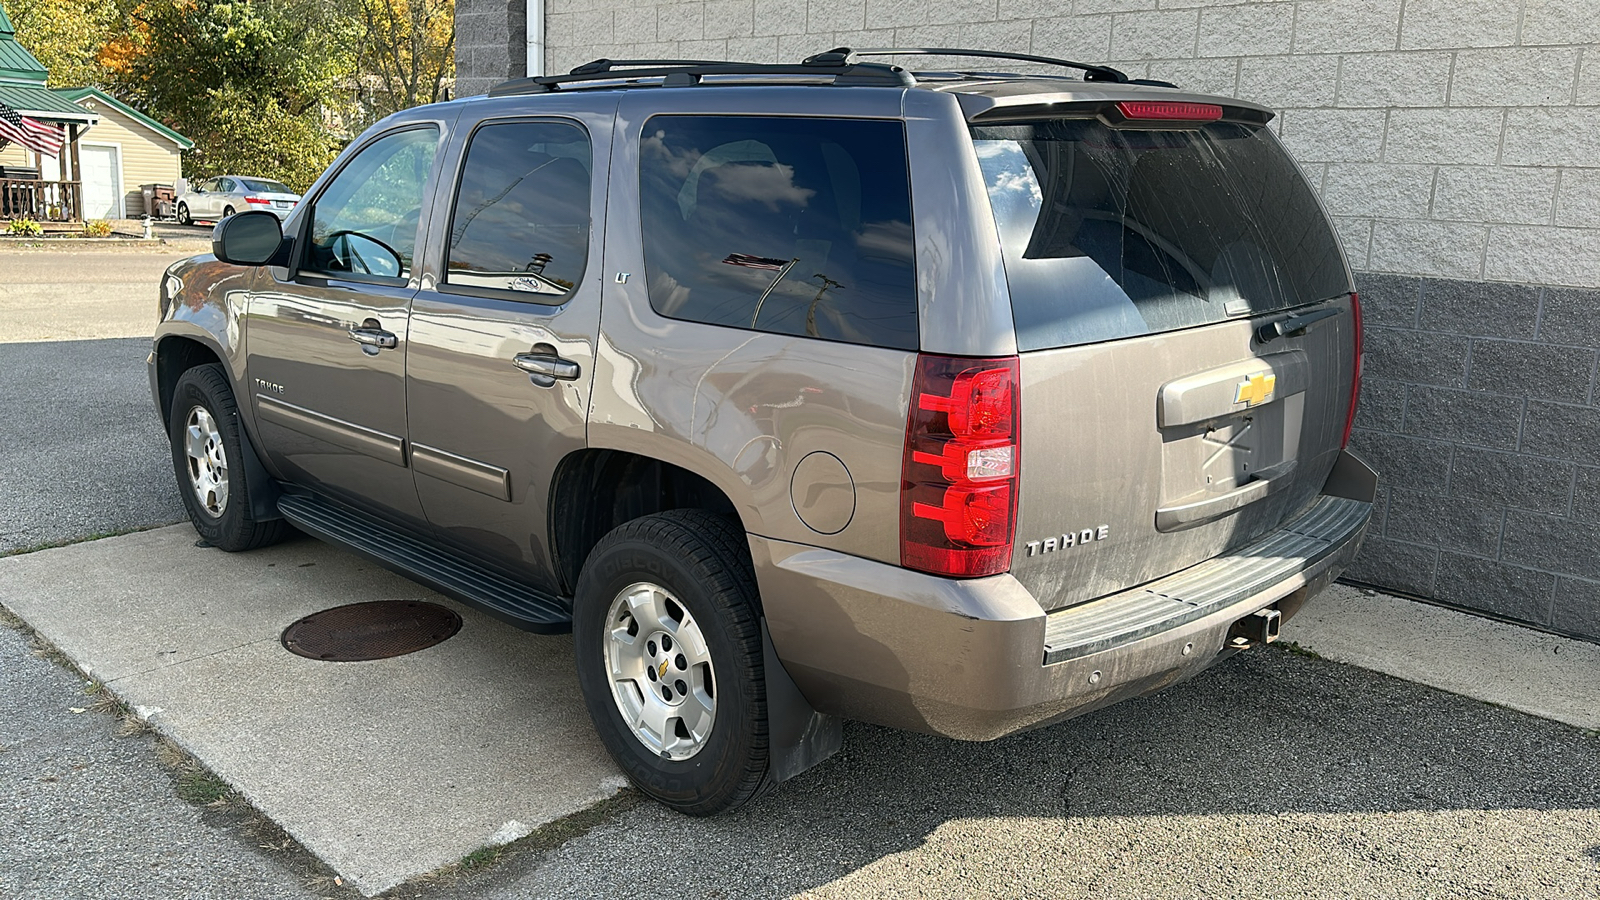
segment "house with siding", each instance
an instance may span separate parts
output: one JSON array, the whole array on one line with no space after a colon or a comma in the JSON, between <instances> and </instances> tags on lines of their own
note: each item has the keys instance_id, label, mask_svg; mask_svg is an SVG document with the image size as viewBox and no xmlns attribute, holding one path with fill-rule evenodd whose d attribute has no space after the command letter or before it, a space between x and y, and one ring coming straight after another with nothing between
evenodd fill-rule
<instances>
[{"instance_id":1,"label":"house with siding","mask_svg":"<svg viewBox=\"0 0 1600 900\"><path fill-rule=\"evenodd\" d=\"M72 220L140 217L146 214L140 185L152 183L172 185L181 175L181 152L194 146L189 139L96 87L48 88L48 73L16 39L11 21L0 6L0 101L26 116L64 128L67 141L59 157L44 156L12 143L0 149L0 190L8 202L0 205L0 214L26 214L34 218Z\"/></svg>"},{"instance_id":2,"label":"house with siding","mask_svg":"<svg viewBox=\"0 0 1600 900\"><path fill-rule=\"evenodd\" d=\"M1462 5L1434 0L1084 0L970 0L958 3L917 3L900 0L457 0L456 63L461 95L480 93L503 79L562 71L594 58L730 59L790 63L832 47L970 47L1108 63L1134 75L1258 101L1278 111L1272 125L1319 191L1340 232L1366 311L1366 371L1353 445L1382 473L1382 495L1362 554L1346 576L1387 590L1565 634L1600 639L1600 1L1517 0Z\"/></svg>"}]
</instances>

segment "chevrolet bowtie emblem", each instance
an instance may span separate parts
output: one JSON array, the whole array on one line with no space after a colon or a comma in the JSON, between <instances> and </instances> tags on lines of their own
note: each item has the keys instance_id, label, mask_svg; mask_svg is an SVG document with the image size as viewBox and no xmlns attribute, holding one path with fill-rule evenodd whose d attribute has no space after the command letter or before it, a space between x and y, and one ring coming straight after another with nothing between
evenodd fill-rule
<instances>
[{"instance_id":1,"label":"chevrolet bowtie emblem","mask_svg":"<svg viewBox=\"0 0 1600 900\"><path fill-rule=\"evenodd\" d=\"M658 677L663 677L668 669L670 662L665 660L661 662L658 673Z\"/></svg>"},{"instance_id":2,"label":"chevrolet bowtie emblem","mask_svg":"<svg viewBox=\"0 0 1600 900\"><path fill-rule=\"evenodd\" d=\"M1272 399L1274 395L1276 378L1275 374L1254 374L1246 380L1238 384L1236 391L1235 403L1243 403L1249 406L1255 406Z\"/></svg>"}]
</instances>

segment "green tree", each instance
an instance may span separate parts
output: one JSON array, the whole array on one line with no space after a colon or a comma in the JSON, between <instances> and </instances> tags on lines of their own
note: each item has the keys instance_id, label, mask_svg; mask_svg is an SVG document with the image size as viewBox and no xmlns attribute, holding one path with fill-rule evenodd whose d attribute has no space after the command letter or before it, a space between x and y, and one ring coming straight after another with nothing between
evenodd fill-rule
<instances>
[{"instance_id":1,"label":"green tree","mask_svg":"<svg viewBox=\"0 0 1600 900\"><path fill-rule=\"evenodd\" d=\"M104 46L122 27L124 17L115 0L4 0L5 8L16 30L16 39L49 71L49 84L58 87L105 86L109 74L98 58Z\"/></svg>"},{"instance_id":2,"label":"green tree","mask_svg":"<svg viewBox=\"0 0 1600 900\"><path fill-rule=\"evenodd\" d=\"M339 101L340 86L354 70L353 39L348 21L328 13L318 0L147 0L131 12L129 29L108 43L99 56L124 96L198 142L186 157L185 171L194 178L228 172L275 177L302 191L327 166L341 143L327 129L323 110Z\"/></svg>"},{"instance_id":3,"label":"green tree","mask_svg":"<svg viewBox=\"0 0 1600 900\"><path fill-rule=\"evenodd\" d=\"M445 92L454 78L455 0L336 0L340 11L350 25L358 74L353 81L351 125L359 127L393 112L444 99Z\"/></svg>"}]
</instances>

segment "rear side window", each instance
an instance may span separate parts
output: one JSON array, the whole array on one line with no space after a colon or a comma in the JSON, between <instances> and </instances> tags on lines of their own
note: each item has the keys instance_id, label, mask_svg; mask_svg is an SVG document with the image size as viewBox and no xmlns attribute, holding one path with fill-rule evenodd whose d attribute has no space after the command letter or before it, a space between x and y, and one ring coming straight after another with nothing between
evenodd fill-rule
<instances>
[{"instance_id":1,"label":"rear side window","mask_svg":"<svg viewBox=\"0 0 1600 900\"><path fill-rule=\"evenodd\" d=\"M909 185L903 124L892 121L762 117L658 116L646 122L641 150L641 198L646 275L651 306L661 315L717 325L910 350L918 347L915 275Z\"/></svg>"},{"instance_id":2,"label":"rear side window","mask_svg":"<svg viewBox=\"0 0 1600 900\"><path fill-rule=\"evenodd\" d=\"M1226 122L1181 131L1114 129L1095 119L1059 119L1020 124L973 127L973 137L999 231L1021 350L1042 349L1179 329L1327 300L1350 290L1337 239L1301 173L1267 129Z\"/></svg>"},{"instance_id":3,"label":"rear side window","mask_svg":"<svg viewBox=\"0 0 1600 900\"><path fill-rule=\"evenodd\" d=\"M590 237L590 172L593 158L587 133L573 123L545 121L517 121L484 125L473 134L467 150L449 231L446 283L459 289L504 291L533 302L559 304L572 292L584 273Z\"/></svg>"}]
</instances>

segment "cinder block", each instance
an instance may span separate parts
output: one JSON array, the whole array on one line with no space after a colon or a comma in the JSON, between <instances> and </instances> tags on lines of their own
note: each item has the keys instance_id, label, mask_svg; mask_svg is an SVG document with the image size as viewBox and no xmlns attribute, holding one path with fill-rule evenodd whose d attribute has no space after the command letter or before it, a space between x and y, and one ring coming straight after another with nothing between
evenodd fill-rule
<instances>
[{"instance_id":1,"label":"cinder block","mask_svg":"<svg viewBox=\"0 0 1600 900\"><path fill-rule=\"evenodd\" d=\"M1402 432L1408 389L1406 385L1381 378L1363 378L1360 395L1358 399L1355 427L1359 429L1395 433Z\"/></svg>"},{"instance_id":2,"label":"cinder block","mask_svg":"<svg viewBox=\"0 0 1600 900\"><path fill-rule=\"evenodd\" d=\"M1450 75L1451 54L1431 51L1375 53L1344 57L1339 75L1338 102L1341 107L1441 107L1446 104Z\"/></svg>"},{"instance_id":3,"label":"cinder block","mask_svg":"<svg viewBox=\"0 0 1600 900\"><path fill-rule=\"evenodd\" d=\"M780 61L777 55L778 43L777 36L759 36L744 38L729 38L728 43L728 54L730 59L759 63L776 63Z\"/></svg>"},{"instance_id":4,"label":"cinder block","mask_svg":"<svg viewBox=\"0 0 1600 900\"><path fill-rule=\"evenodd\" d=\"M1369 266L1377 271L1406 272L1471 280L1481 279L1483 251L1488 231L1481 226L1451 223L1378 220L1374 226Z\"/></svg>"},{"instance_id":5,"label":"cinder block","mask_svg":"<svg viewBox=\"0 0 1600 900\"><path fill-rule=\"evenodd\" d=\"M803 34L807 32L808 10L808 0L763 0L755 6L754 25L754 35L758 37L792 34ZM834 26L828 25L819 25L820 30L828 30ZM864 3L857 0L856 6L864 8Z\"/></svg>"},{"instance_id":6,"label":"cinder block","mask_svg":"<svg viewBox=\"0 0 1600 900\"><path fill-rule=\"evenodd\" d=\"M664 5L657 8L657 41L673 41L702 40L704 35L704 4L699 2Z\"/></svg>"},{"instance_id":7,"label":"cinder block","mask_svg":"<svg viewBox=\"0 0 1600 900\"><path fill-rule=\"evenodd\" d=\"M1514 47L1483 50L1464 50L1456 54L1449 98L1450 106L1514 106L1567 105L1570 101L1578 67L1579 51L1575 48L1535 48ZM1527 77L1507 77L1509 73L1527 73Z\"/></svg>"},{"instance_id":8,"label":"cinder block","mask_svg":"<svg viewBox=\"0 0 1600 900\"><path fill-rule=\"evenodd\" d=\"M1600 410L1591 407L1530 400L1524 425L1522 448L1524 452L1557 459L1570 460L1583 465L1600 465Z\"/></svg>"},{"instance_id":9,"label":"cinder block","mask_svg":"<svg viewBox=\"0 0 1600 900\"><path fill-rule=\"evenodd\" d=\"M1347 578L1421 596L1432 596L1439 557L1438 549L1369 535L1351 566L1344 572Z\"/></svg>"},{"instance_id":10,"label":"cinder block","mask_svg":"<svg viewBox=\"0 0 1600 900\"><path fill-rule=\"evenodd\" d=\"M1498 555L1504 509L1439 495L1394 487L1390 489L1386 533L1413 543L1437 547L1444 550L1491 558Z\"/></svg>"},{"instance_id":11,"label":"cinder block","mask_svg":"<svg viewBox=\"0 0 1600 900\"><path fill-rule=\"evenodd\" d=\"M1032 53L1090 62L1106 60L1111 56L1111 31L1112 17L1108 15L1091 15L1085 16L1040 18L1032 20Z\"/></svg>"},{"instance_id":12,"label":"cinder block","mask_svg":"<svg viewBox=\"0 0 1600 900\"><path fill-rule=\"evenodd\" d=\"M1586 228L1600 228L1600 169L1566 169L1561 172L1559 190L1556 200L1555 223L1559 226Z\"/></svg>"},{"instance_id":13,"label":"cinder block","mask_svg":"<svg viewBox=\"0 0 1600 900\"><path fill-rule=\"evenodd\" d=\"M1556 585L1551 627L1594 640L1600 640L1600 582L1560 577Z\"/></svg>"},{"instance_id":14,"label":"cinder block","mask_svg":"<svg viewBox=\"0 0 1600 900\"><path fill-rule=\"evenodd\" d=\"M1576 576L1587 579L1600 579L1600 525L1582 522L1564 517L1544 515L1516 510L1508 510L1502 544L1502 558L1509 562L1518 563L1558 574Z\"/></svg>"},{"instance_id":15,"label":"cinder block","mask_svg":"<svg viewBox=\"0 0 1600 900\"><path fill-rule=\"evenodd\" d=\"M977 29L997 22L997 0L942 0L936 3L925 3L927 24L965 24ZM1002 49L986 43L961 42L952 46L981 49ZM879 24L869 18L868 27L875 27ZM1055 11L1047 8L1039 12Z\"/></svg>"},{"instance_id":16,"label":"cinder block","mask_svg":"<svg viewBox=\"0 0 1600 900\"><path fill-rule=\"evenodd\" d=\"M895 29L892 40L895 46L965 47L1012 52L1028 53L1032 37L1032 24L1025 20L1001 22L985 22L966 25L934 24ZM967 69L1014 69L1017 65L1010 62L969 57L926 57L919 59L908 59L904 62L919 68L936 68L945 64L944 60ZM1043 66L1042 71L1060 74L1063 70Z\"/></svg>"},{"instance_id":17,"label":"cinder block","mask_svg":"<svg viewBox=\"0 0 1600 900\"><path fill-rule=\"evenodd\" d=\"M547 43L552 47L592 48L613 43L612 14L610 10L591 11L553 14L546 17Z\"/></svg>"},{"instance_id":18,"label":"cinder block","mask_svg":"<svg viewBox=\"0 0 1600 900\"><path fill-rule=\"evenodd\" d=\"M1426 219L1428 214L1430 195L1435 167L1430 165L1399 165L1372 163L1334 163L1329 165L1323 183L1323 200L1334 215Z\"/></svg>"},{"instance_id":19,"label":"cinder block","mask_svg":"<svg viewBox=\"0 0 1600 900\"><path fill-rule=\"evenodd\" d=\"M1567 288L1547 288L1544 293L1542 317L1538 337L1544 341L1577 346L1600 347L1600 290Z\"/></svg>"},{"instance_id":20,"label":"cinder block","mask_svg":"<svg viewBox=\"0 0 1600 900\"><path fill-rule=\"evenodd\" d=\"M1449 486L1450 496L1492 506L1535 511L1548 514L1566 514L1570 501L1574 466L1571 462L1541 458L1520 453L1503 452L1476 447L1457 446Z\"/></svg>"},{"instance_id":21,"label":"cinder block","mask_svg":"<svg viewBox=\"0 0 1600 900\"><path fill-rule=\"evenodd\" d=\"M754 21L755 3L751 0L709 0L705 5L703 29L705 39L725 39L739 37L748 37L754 34ZM619 11L618 16L626 15L624 11Z\"/></svg>"},{"instance_id":22,"label":"cinder block","mask_svg":"<svg viewBox=\"0 0 1600 900\"><path fill-rule=\"evenodd\" d=\"M1529 0L1525 3L1520 41L1524 45L1600 44L1600 0Z\"/></svg>"},{"instance_id":23,"label":"cinder block","mask_svg":"<svg viewBox=\"0 0 1600 900\"><path fill-rule=\"evenodd\" d=\"M657 6L647 6L616 11L613 23L613 37L618 43L637 44L653 43L657 41Z\"/></svg>"},{"instance_id":24,"label":"cinder block","mask_svg":"<svg viewBox=\"0 0 1600 900\"><path fill-rule=\"evenodd\" d=\"M1520 4L1508 3L1503 0L1406 0L1400 44L1402 48L1440 48L1501 47L1515 44L1518 20L1521 13Z\"/></svg>"},{"instance_id":25,"label":"cinder block","mask_svg":"<svg viewBox=\"0 0 1600 900\"><path fill-rule=\"evenodd\" d=\"M1421 329L1483 336L1531 340L1536 337L1541 289L1536 286L1465 281L1450 279L1422 279L1421 312L1418 321Z\"/></svg>"},{"instance_id":26,"label":"cinder block","mask_svg":"<svg viewBox=\"0 0 1600 900\"><path fill-rule=\"evenodd\" d=\"M1587 53L1582 61L1575 93L1575 102L1582 105L1593 105L1600 104L1600 54L1594 53Z\"/></svg>"},{"instance_id":27,"label":"cinder block","mask_svg":"<svg viewBox=\"0 0 1600 900\"><path fill-rule=\"evenodd\" d=\"M1453 450L1458 450L1450 444L1411 437L1373 432L1363 432L1352 437L1353 446L1371 461L1384 478L1392 484L1404 484L1418 490L1442 494L1446 492Z\"/></svg>"},{"instance_id":28,"label":"cinder block","mask_svg":"<svg viewBox=\"0 0 1600 900\"><path fill-rule=\"evenodd\" d=\"M1126 12L1158 9L1158 0L1076 0L1072 8L1074 15L1089 15L1103 13ZM1023 4L1001 1L1001 17L1008 17L1008 12L1023 8L1029 11L1020 14L1024 17L1044 12L1048 5L1037 0L1028 0Z\"/></svg>"},{"instance_id":29,"label":"cinder block","mask_svg":"<svg viewBox=\"0 0 1600 900\"><path fill-rule=\"evenodd\" d=\"M1355 284L1361 299L1365 327L1416 328L1422 280L1413 276L1395 275L1358 271L1355 275Z\"/></svg>"},{"instance_id":30,"label":"cinder block","mask_svg":"<svg viewBox=\"0 0 1600 900\"><path fill-rule=\"evenodd\" d=\"M1401 0L1322 0L1298 5L1293 48L1295 53L1349 53L1394 50L1397 45L1400 22Z\"/></svg>"},{"instance_id":31,"label":"cinder block","mask_svg":"<svg viewBox=\"0 0 1600 900\"><path fill-rule=\"evenodd\" d=\"M1389 116L1384 158L1385 162L1400 163L1477 164L1484 165L1497 163L1503 116L1498 109L1395 109Z\"/></svg>"},{"instance_id":32,"label":"cinder block","mask_svg":"<svg viewBox=\"0 0 1600 900\"><path fill-rule=\"evenodd\" d=\"M1426 386L1412 386L1409 391L1403 430L1406 434L1484 447L1512 450L1516 449L1523 412L1524 398L1478 391ZM1458 453L1457 468L1461 466L1461 457Z\"/></svg>"},{"instance_id":33,"label":"cinder block","mask_svg":"<svg viewBox=\"0 0 1600 900\"><path fill-rule=\"evenodd\" d=\"M1489 280L1581 286L1600 285L1600 229L1497 225L1491 227L1483 276Z\"/></svg>"},{"instance_id":34,"label":"cinder block","mask_svg":"<svg viewBox=\"0 0 1600 900\"><path fill-rule=\"evenodd\" d=\"M1259 3L1250 5L1216 7L1202 10L1200 14L1196 55L1204 57L1232 57L1282 54L1290 52L1293 35L1294 7L1291 3Z\"/></svg>"},{"instance_id":35,"label":"cinder block","mask_svg":"<svg viewBox=\"0 0 1600 900\"><path fill-rule=\"evenodd\" d=\"M1339 238L1351 268L1357 270L1366 268L1368 264L1368 253L1373 223L1371 219L1334 216L1333 221Z\"/></svg>"},{"instance_id":36,"label":"cinder block","mask_svg":"<svg viewBox=\"0 0 1600 900\"><path fill-rule=\"evenodd\" d=\"M1364 372L1375 378L1384 378L1414 384L1425 384L1461 388L1465 387L1469 339L1463 336L1438 334L1366 325L1364 348Z\"/></svg>"},{"instance_id":37,"label":"cinder block","mask_svg":"<svg viewBox=\"0 0 1600 900\"><path fill-rule=\"evenodd\" d=\"M1296 158L1303 162L1363 162L1378 161L1383 148L1385 111L1374 109L1349 110L1341 109L1293 109L1282 111L1280 137ZM1397 162L1431 161L1402 159Z\"/></svg>"},{"instance_id":38,"label":"cinder block","mask_svg":"<svg viewBox=\"0 0 1600 900\"><path fill-rule=\"evenodd\" d=\"M921 0L867 0L863 27L886 28L910 26L927 23L929 16L929 4Z\"/></svg>"},{"instance_id":39,"label":"cinder block","mask_svg":"<svg viewBox=\"0 0 1600 900\"><path fill-rule=\"evenodd\" d=\"M1600 523L1600 468L1579 466L1576 473L1571 513L1572 517L1583 521Z\"/></svg>"},{"instance_id":40,"label":"cinder block","mask_svg":"<svg viewBox=\"0 0 1600 900\"><path fill-rule=\"evenodd\" d=\"M1300 55L1248 58L1242 60L1238 78L1238 95L1276 109L1322 107L1331 106L1335 102L1339 57L1332 55Z\"/></svg>"},{"instance_id":41,"label":"cinder block","mask_svg":"<svg viewBox=\"0 0 1600 900\"><path fill-rule=\"evenodd\" d=\"M1523 168L1478 166L1460 167L1445 166L1440 168L1433 199L1432 218L1463 221L1520 224L1547 224L1553 214L1558 170L1551 168Z\"/></svg>"},{"instance_id":42,"label":"cinder block","mask_svg":"<svg viewBox=\"0 0 1600 900\"><path fill-rule=\"evenodd\" d=\"M829 32L829 30L857 30L867 28L867 0L808 0L806 7L806 32Z\"/></svg>"},{"instance_id":43,"label":"cinder block","mask_svg":"<svg viewBox=\"0 0 1600 900\"><path fill-rule=\"evenodd\" d=\"M1556 579L1555 575L1491 560L1487 560L1444 551L1441 555L1435 596L1441 600L1468 608L1481 610L1539 626L1549 626Z\"/></svg>"},{"instance_id":44,"label":"cinder block","mask_svg":"<svg viewBox=\"0 0 1600 900\"><path fill-rule=\"evenodd\" d=\"M1111 56L1120 59L1158 59L1190 57L1194 56L1198 22L1198 10L1176 10L1174 11L1127 13L1114 16Z\"/></svg>"},{"instance_id":45,"label":"cinder block","mask_svg":"<svg viewBox=\"0 0 1600 900\"><path fill-rule=\"evenodd\" d=\"M1511 109L1507 115L1502 161L1508 165L1595 167L1600 164L1600 130L1594 110L1580 107Z\"/></svg>"},{"instance_id":46,"label":"cinder block","mask_svg":"<svg viewBox=\"0 0 1600 900\"><path fill-rule=\"evenodd\" d=\"M712 39L710 40L687 40L679 42L679 51L684 58L695 59L728 59L727 41L723 39Z\"/></svg>"},{"instance_id":47,"label":"cinder block","mask_svg":"<svg viewBox=\"0 0 1600 900\"><path fill-rule=\"evenodd\" d=\"M1235 59L1212 58L1208 59L1183 59L1150 61L1148 69L1149 77L1172 82L1187 90L1231 96L1239 95L1238 86L1238 65Z\"/></svg>"},{"instance_id":48,"label":"cinder block","mask_svg":"<svg viewBox=\"0 0 1600 900\"><path fill-rule=\"evenodd\" d=\"M1474 342L1470 363L1468 386L1472 389L1524 395L1535 399L1585 403L1590 396L1592 374L1596 364L1596 350L1530 342L1481 339Z\"/></svg>"}]
</instances>

